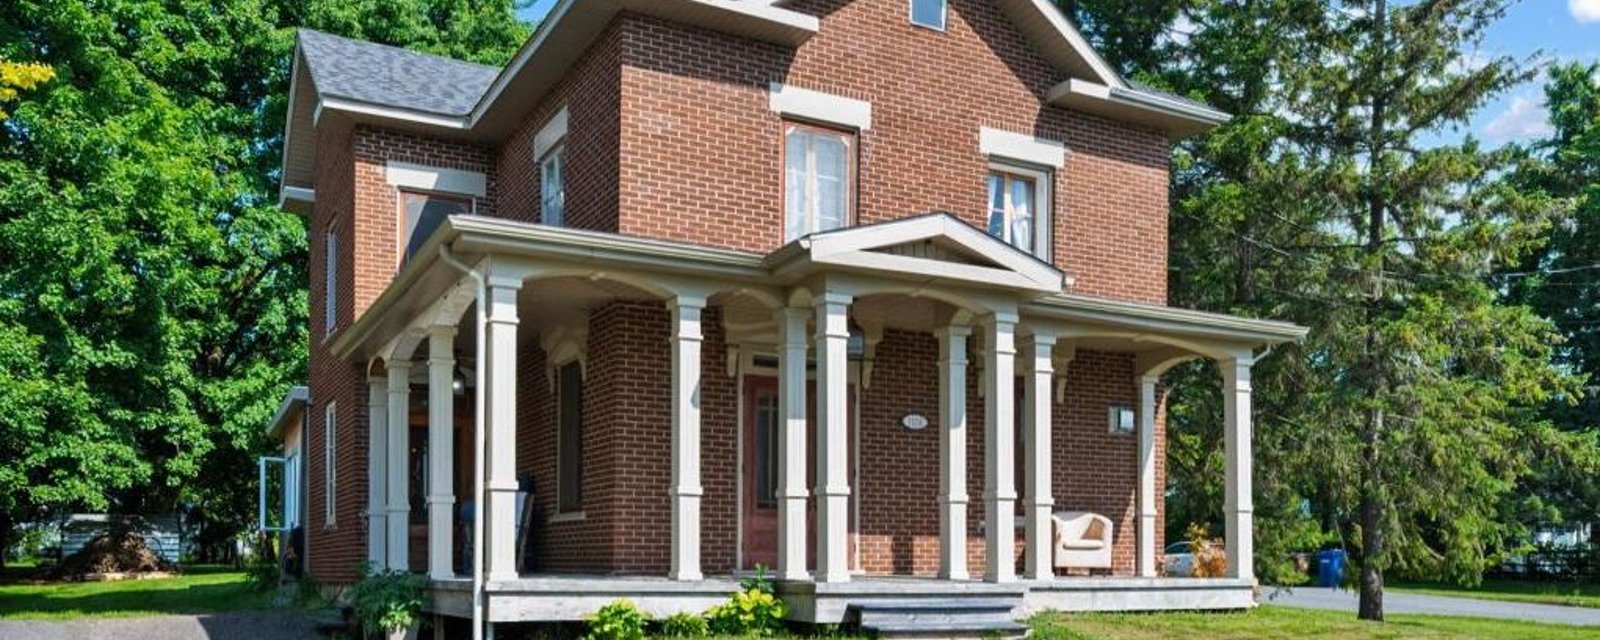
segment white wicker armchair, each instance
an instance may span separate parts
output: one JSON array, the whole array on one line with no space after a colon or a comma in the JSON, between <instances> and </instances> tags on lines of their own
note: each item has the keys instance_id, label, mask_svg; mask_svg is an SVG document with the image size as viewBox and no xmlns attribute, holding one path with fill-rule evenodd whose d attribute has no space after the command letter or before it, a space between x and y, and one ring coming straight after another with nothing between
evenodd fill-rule
<instances>
[{"instance_id":1,"label":"white wicker armchair","mask_svg":"<svg viewBox=\"0 0 1600 640\"><path fill-rule=\"evenodd\" d=\"M1110 519L1102 515L1088 512L1057 512L1053 515L1054 567L1061 568L1109 569L1112 565L1113 525Z\"/></svg>"}]
</instances>

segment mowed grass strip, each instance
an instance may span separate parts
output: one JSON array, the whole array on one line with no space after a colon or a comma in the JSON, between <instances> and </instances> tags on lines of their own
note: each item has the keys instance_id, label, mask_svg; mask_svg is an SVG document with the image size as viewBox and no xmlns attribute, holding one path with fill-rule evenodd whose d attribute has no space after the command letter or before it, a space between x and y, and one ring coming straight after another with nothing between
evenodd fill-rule
<instances>
[{"instance_id":1,"label":"mowed grass strip","mask_svg":"<svg viewBox=\"0 0 1600 640\"><path fill-rule=\"evenodd\" d=\"M1477 587L1466 587L1450 583L1404 582L1388 585L1387 588L1397 591L1423 594L1518 602L1548 604L1579 607L1600 608L1600 584L1555 583L1508 580L1487 580Z\"/></svg>"},{"instance_id":2,"label":"mowed grass strip","mask_svg":"<svg viewBox=\"0 0 1600 640\"><path fill-rule=\"evenodd\" d=\"M102 582L11 582L0 585L0 619L55 619L128 617L167 614L192 614L265 609L270 605L270 595L253 591L247 586L244 573L228 569L196 568L176 577Z\"/></svg>"},{"instance_id":3,"label":"mowed grass strip","mask_svg":"<svg viewBox=\"0 0 1600 640\"><path fill-rule=\"evenodd\" d=\"M1392 615L1383 623L1361 622L1352 613L1272 606L1241 612L1199 612L1136 614L1044 614L1031 620L1034 640L1162 640L1172 638L1205 638L1213 640L1270 640L1284 638L1324 638L1346 640L1523 640L1534 638L1545 640L1595 640L1600 634L1598 628L1476 618L1411 615Z\"/></svg>"}]
</instances>

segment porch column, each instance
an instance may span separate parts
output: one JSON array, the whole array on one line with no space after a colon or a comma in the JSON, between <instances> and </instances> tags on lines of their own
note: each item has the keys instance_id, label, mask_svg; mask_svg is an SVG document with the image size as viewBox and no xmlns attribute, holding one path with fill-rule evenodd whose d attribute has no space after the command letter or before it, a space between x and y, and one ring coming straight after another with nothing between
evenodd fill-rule
<instances>
[{"instance_id":1,"label":"porch column","mask_svg":"<svg viewBox=\"0 0 1600 640\"><path fill-rule=\"evenodd\" d=\"M487 288L485 352L478 355L485 360L485 380L479 382L484 385L486 444L485 468L476 473L487 473L485 485L488 494L484 513L486 574L489 581L514 579L518 577L515 538L517 527L516 439L518 298L521 280L490 276Z\"/></svg>"},{"instance_id":2,"label":"porch column","mask_svg":"<svg viewBox=\"0 0 1600 640\"><path fill-rule=\"evenodd\" d=\"M939 577L950 580L965 580L969 578L967 558L967 508L969 500L967 482L967 340L971 332L971 327L952 325L938 331L940 350L940 412L939 416L940 456L940 523L941 543Z\"/></svg>"},{"instance_id":3,"label":"porch column","mask_svg":"<svg viewBox=\"0 0 1600 640\"><path fill-rule=\"evenodd\" d=\"M404 360L395 360L388 363L388 409L387 506L387 565L390 570L409 571L409 520L410 498L407 473L409 458L409 402L410 392L409 377L411 362Z\"/></svg>"},{"instance_id":4,"label":"porch column","mask_svg":"<svg viewBox=\"0 0 1600 640\"><path fill-rule=\"evenodd\" d=\"M984 322L987 360L985 426L985 477L986 567L985 580L991 582L1009 582L1015 580L1015 506L1016 496L1014 484L1014 375L1015 361L1014 330L1017 319L1015 312L992 313Z\"/></svg>"},{"instance_id":5,"label":"porch column","mask_svg":"<svg viewBox=\"0 0 1600 640\"><path fill-rule=\"evenodd\" d=\"M1157 524L1156 489L1155 413L1157 405L1156 386L1159 381L1158 376L1139 376L1138 381L1140 402L1138 411L1139 425L1138 515L1136 562L1138 576L1143 577L1157 577L1155 532Z\"/></svg>"},{"instance_id":6,"label":"porch column","mask_svg":"<svg viewBox=\"0 0 1600 640\"><path fill-rule=\"evenodd\" d=\"M849 580L848 545L848 503L850 492L848 473L847 382L848 312L852 297L828 291L815 300L817 361L816 386L818 413L816 423L816 527L816 582L845 582Z\"/></svg>"},{"instance_id":7,"label":"porch column","mask_svg":"<svg viewBox=\"0 0 1600 640\"><path fill-rule=\"evenodd\" d=\"M455 327L439 326L431 329L429 336L429 382L428 386L429 428L429 473L428 513L429 575L437 580L454 578L453 553L453 509L455 501L453 490L454 394L453 383L455 363L453 350Z\"/></svg>"},{"instance_id":8,"label":"porch column","mask_svg":"<svg viewBox=\"0 0 1600 640\"><path fill-rule=\"evenodd\" d=\"M367 412L369 424L368 443L368 505L366 513L367 521L367 562L376 568L386 568L388 560L386 549L387 521L387 424L387 381L385 376L368 376L368 401Z\"/></svg>"},{"instance_id":9,"label":"porch column","mask_svg":"<svg viewBox=\"0 0 1600 640\"><path fill-rule=\"evenodd\" d=\"M670 578L680 581L693 581L702 579L700 556L701 532L700 510L703 491L701 484L701 412L700 401L702 362L702 338L701 317L706 302L703 297L680 295L668 303L672 318L672 496L671 560Z\"/></svg>"},{"instance_id":10,"label":"porch column","mask_svg":"<svg viewBox=\"0 0 1600 640\"><path fill-rule=\"evenodd\" d=\"M778 554L776 572L779 580L808 580L809 576L806 566L806 513L809 494L806 488L806 463L807 393L806 388L807 344L806 325L808 313L806 309L789 307L778 312L781 344L779 378L780 410L782 418L779 446L779 486L780 496Z\"/></svg>"},{"instance_id":11,"label":"porch column","mask_svg":"<svg viewBox=\"0 0 1600 640\"><path fill-rule=\"evenodd\" d=\"M1026 364L1025 463L1026 495L1027 499L1025 577L1037 581L1051 580L1054 576L1052 521L1054 503L1052 493L1052 429L1053 353L1056 337L1036 330L1025 346L1024 360Z\"/></svg>"},{"instance_id":12,"label":"porch column","mask_svg":"<svg viewBox=\"0 0 1600 640\"><path fill-rule=\"evenodd\" d=\"M1225 544L1228 567L1226 576L1244 579L1253 579L1252 429L1252 416L1250 371L1253 360L1232 357L1218 362L1223 373L1225 448Z\"/></svg>"}]
</instances>

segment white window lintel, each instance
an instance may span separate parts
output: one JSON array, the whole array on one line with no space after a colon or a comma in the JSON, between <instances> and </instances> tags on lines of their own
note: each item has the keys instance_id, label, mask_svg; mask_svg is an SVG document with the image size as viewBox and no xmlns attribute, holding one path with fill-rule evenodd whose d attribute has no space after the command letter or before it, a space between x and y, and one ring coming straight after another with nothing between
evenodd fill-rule
<instances>
[{"instance_id":1,"label":"white window lintel","mask_svg":"<svg viewBox=\"0 0 1600 640\"><path fill-rule=\"evenodd\" d=\"M564 107L554 114L534 137L534 159L543 159L549 152L562 143L568 133L570 116L568 108Z\"/></svg>"},{"instance_id":2,"label":"white window lintel","mask_svg":"<svg viewBox=\"0 0 1600 640\"><path fill-rule=\"evenodd\" d=\"M387 161L386 166L386 180L392 186L433 192L466 195L481 198L487 195L487 182L485 173L459 169L433 167L412 163L393 161Z\"/></svg>"},{"instance_id":3,"label":"white window lintel","mask_svg":"<svg viewBox=\"0 0 1600 640\"><path fill-rule=\"evenodd\" d=\"M985 127L980 130L980 152L988 157L1058 169L1064 166L1066 153L1066 146L1060 142L1038 138L1034 136Z\"/></svg>"},{"instance_id":4,"label":"white window lintel","mask_svg":"<svg viewBox=\"0 0 1600 640\"><path fill-rule=\"evenodd\" d=\"M773 82L769 93L771 110L783 116L845 127L861 131L870 130L872 125L872 106L869 102Z\"/></svg>"}]
</instances>

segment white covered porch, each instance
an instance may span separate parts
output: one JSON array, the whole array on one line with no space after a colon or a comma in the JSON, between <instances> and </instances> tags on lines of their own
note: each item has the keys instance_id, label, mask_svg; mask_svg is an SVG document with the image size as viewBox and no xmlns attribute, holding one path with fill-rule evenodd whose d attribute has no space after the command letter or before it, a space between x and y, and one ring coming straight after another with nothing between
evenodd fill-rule
<instances>
[{"instance_id":1,"label":"white covered porch","mask_svg":"<svg viewBox=\"0 0 1600 640\"><path fill-rule=\"evenodd\" d=\"M771 354L777 384L776 579L799 621L838 623L848 604L889 594L912 597L1009 594L1024 611L1251 607L1250 370L1258 347L1299 338L1298 327L1064 294L1067 275L943 214L815 235L765 255L472 217L451 218L334 348L344 358L367 363L369 374L369 560L379 567L427 572L434 584L434 612L471 618L474 588L482 584L485 621L574 620L623 596L655 614L701 610L732 593L742 561L707 572L703 510L706 466L729 462L705 458L704 363L723 355L705 351L708 310L714 307L730 370L750 352ZM519 570L518 448L520 345L532 340L583 362L586 329L557 308L601 297L661 306L667 314L670 475L660 489L670 510L665 571L540 572ZM852 394L860 378L871 378L873 339L886 329L929 334L937 338L938 556L936 576L881 576L861 571L853 536ZM1131 576L1058 577L1051 548L1057 447L1050 444L1067 368L1081 349L1127 354L1135 364L1129 384L1138 389L1136 549ZM1192 358L1214 358L1223 372L1227 431L1226 578L1204 580L1159 577L1156 414L1159 378L1169 367ZM465 542L454 525L458 497L454 429L457 402L475 403L474 492L481 486L481 550L460 575L454 559ZM426 563L416 567L411 558L410 430L413 386L424 377L428 421ZM968 429L982 431L981 529L974 526L968 476ZM969 369L976 369L983 424L970 426ZM470 361L472 398L455 396L458 372ZM982 571L969 567L968 540L982 537ZM1024 535L985 535L986 531L1013 532L1020 512Z\"/></svg>"}]
</instances>

